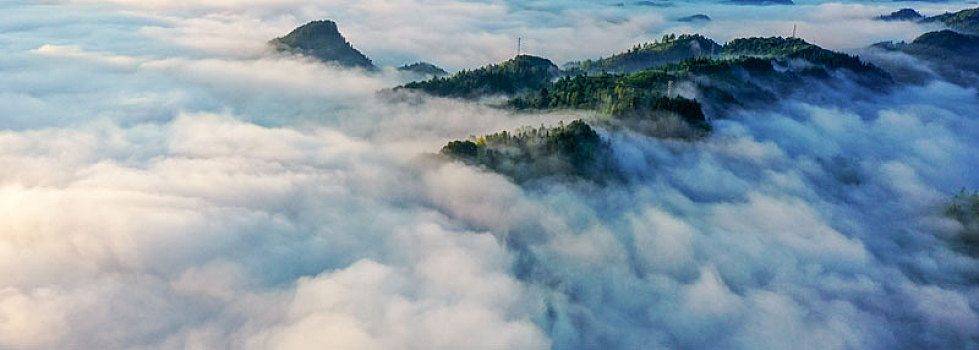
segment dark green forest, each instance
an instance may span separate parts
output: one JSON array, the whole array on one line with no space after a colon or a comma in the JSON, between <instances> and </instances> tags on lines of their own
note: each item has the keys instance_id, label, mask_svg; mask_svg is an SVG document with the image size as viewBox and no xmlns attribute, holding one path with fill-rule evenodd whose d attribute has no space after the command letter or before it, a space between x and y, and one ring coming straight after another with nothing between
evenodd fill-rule
<instances>
[{"instance_id":1,"label":"dark green forest","mask_svg":"<svg viewBox=\"0 0 979 350\"><path fill-rule=\"evenodd\" d=\"M500 64L490 65L472 70L465 70L448 77L438 77L427 81L411 82L400 88L420 90L435 96L471 98L500 94L508 95L533 90L537 90L548 85L559 73L558 67L548 60L543 58L526 55L521 55Z\"/></svg>"},{"instance_id":2,"label":"dark green forest","mask_svg":"<svg viewBox=\"0 0 979 350\"><path fill-rule=\"evenodd\" d=\"M976 58L979 53L979 36L960 33L949 29L922 34L911 42L883 42L872 45L875 48L890 51L897 51L917 58L928 64L930 69L949 81L967 87L976 86L979 82L979 62Z\"/></svg>"},{"instance_id":3,"label":"dark green forest","mask_svg":"<svg viewBox=\"0 0 979 350\"><path fill-rule=\"evenodd\" d=\"M707 56L721 53L722 47L712 40L698 34L685 34L678 36L670 34L657 41L638 44L626 51L609 57L595 60L586 60L582 62L572 62L567 65L569 74L601 74L606 72L613 73L629 73L665 64L678 62L693 57Z\"/></svg>"},{"instance_id":4,"label":"dark green forest","mask_svg":"<svg viewBox=\"0 0 979 350\"><path fill-rule=\"evenodd\" d=\"M947 13L940 15L927 18L922 21L926 23L931 22L940 22L952 29L960 32L979 35L979 8L973 8L960 11L953 13Z\"/></svg>"},{"instance_id":5,"label":"dark green forest","mask_svg":"<svg viewBox=\"0 0 979 350\"><path fill-rule=\"evenodd\" d=\"M550 61L539 57L521 55L502 63L460 72L452 76L405 84L395 90L414 90L437 96L472 99L493 96L506 96L505 102L495 105L518 113L564 110L590 112L590 118L554 127L527 127L511 132L502 132L450 142L442 148L441 154L450 158L481 166L520 181L556 176L581 178L600 182L614 179L610 149L593 128L625 128L650 137L691 139L709 135L712 118L722 118L733 111L748 108L764 108L793 93L805 93L812 83L833 84L835 73L851 76L848 80L872 89L884 88L893 82L886 72L853 56L824 49L797 38L747 38L734 40L722 46L701 35L668 35L659 41L638 45L625 52L602 59L572 64L562 71Z\"/></svg>"},{"instance_id":6,"label":"dark green forest","mask_svg":"<svg viewBox=\"0 0 979 350\"><path fill-rule=\"evenodd\" d=\"M605 182L613 179L611 150L594 129L582 120L576 120L566 125L562 124L549 128L542 125L538 128L525 127L512 132L503 131L468 140L450 142L441 149L441 154L470 164L482 166L521 182L547 177L581 178L599 182Z\"/></svg>"}]
</instances>

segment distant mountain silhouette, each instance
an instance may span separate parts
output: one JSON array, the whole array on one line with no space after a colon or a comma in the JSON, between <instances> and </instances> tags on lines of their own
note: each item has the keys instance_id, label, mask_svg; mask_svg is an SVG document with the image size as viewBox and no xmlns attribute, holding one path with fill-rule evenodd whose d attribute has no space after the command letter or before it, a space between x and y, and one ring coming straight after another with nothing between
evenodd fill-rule
<instances>
[{"instance_id":1,"label":"distant mountain silhouette","mask_svg":"<svg viewBox=\"0 0 979 350\"><path fill-rule=\"evenodd\" d=\"M682 17L677 19L677 21L682 22L708 22L712 20L710 17L704 14L698 14L689 16Z\"/></svg>"},{"instance_id":2,"label":"distant mountain silhouette","mask_svg":"<svg viewBox=\"0 0 979 350\"><path fill-rule=\"evenodd\" d=\"M433 64L425 62L415 62L417 63L407 64L398 68L399 71L410 72L436 77L440 77L447 76L448 72L441 68Z\"/></svg>"},{"instance_id":3,"label":"distant mountain silhouette","mask_svg":"<svg viewBox=\"0 0 979 350\"><path fill-rule=\"evenodd\" d=\"M919 13L915 10L910 8L904 8L897 11L891 13L887 15L882 15L877 17L876 20L887 21L919 21L925 17Z\"/></svg>"}]
</instances>

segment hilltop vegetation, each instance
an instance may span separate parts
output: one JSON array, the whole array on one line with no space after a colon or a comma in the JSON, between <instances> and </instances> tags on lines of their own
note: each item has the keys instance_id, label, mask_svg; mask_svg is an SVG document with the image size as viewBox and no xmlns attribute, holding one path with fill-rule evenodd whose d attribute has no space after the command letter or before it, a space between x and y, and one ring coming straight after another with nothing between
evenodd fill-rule
<instances>
[{"instance_id":1,"label":"hilltop vegetation","mask_svg":"<svg viewBox=\"0 0 979 350\"><path fill-rule=\"evenodd\" d=\"M919 21L925 17L919 13L915 10L910 8L904 8L897 11L891 13L887 15L881 15L874 19L884 21Z\"/></svg>"},{"instance_id":2,"label":"hilltop vegetation","mask_svg":"<svg viewBox=\"0 0 979 350\"><path fill-rule=\"evenodd\" d=\"M736 56L744 55L759 56L787 56L798 52L802 50L811 48L816 46L798 38L767 37L769 38L752 37L750 38L741 38L735 39L723 46L722 54Z\"/></svg>"},{"instance_id":3,"label":"hilltop vegetation","mask_svg":"<svg viewBox=\"0 0 979 350\"><path fill-rule=\"evenodd\" d=\"M733 40L724 46L723 54L734 56L756 56L780 58L799 59L803 60L832 69L844 68L854 72L867 73L883 77L887 74L871 64L865 63L855 56L824 49L798 38L768 37L770 38L742 38Z\"/></svg>"},{"instance_id":4,"label":"hilltop vegetation","mask_svg":"<svg viewBox=\"0 0 979 350\"><path fill-rule=\"evenodd\" d=\"M619 116L632 112L644 110L660 110L674 112L690 123L697 124L707 123L699 102L682 97L667 97L657 86L661 84L645 85L651 81L635 81L635 75L629 76L622 75L580 76L564 77L547 88L543 88L535 94L524 98L514 98L509 101L510 105L519 109L572 109L595 110L607 115ZM663 79L669 76L664 74Z\"/></svg>"},{"instance_id":5,"label":"hilltop vegetation","mask_svg":"<svg viewBox=\"0 0 979 350\"><path fill-rule=\"evenodd\" d=\"M569 109L590 110L608 116L641 115L656 111L673 113L693 128L703 130L710 130L702 102L707 103L715 116L723 116L728 108L773 102L781 95L790 94L805 86L804 79L827 79L831 70L847 69L854 72L859 81L866 82L869 87L879 87L890 83L889 76L875 67L862 63L855 57L833 53L828 55L810 46L788 56L809 61L814 65L792 68L790 64L779 59L748 56L724 59L694 58L630 74L581 75L565 77L534 93L510 99L509 106L519 109ZM676 93L681 86L693 87L700 101L680 97ZM669 85L672 81L675 89L671 94ZM775 70L776 64L785 68Z\"/></svg>"},{"instance_id":6,"label":"hilltop vegetation","mask_svg":"<svg viewBox=\"0 0 979 350\"><path fill-rule=\"evenodd\" d=\"M616 179L610 148L592 127L599 127L611 131L626 130L651 137L693 139L708 135L711 129L710 116L717 118L742 108L764 108L782 98L811 89L813 83L833 85L841 75L846 77L844 84L856 83L870 89L887 88L892 82L887 73L852 56L823 49L798 38L755 38L737 39L723 47L700 35L665 36L662 41L638 45L626 52L603 59L573 65L563 72L546 59L523 55L499 64L461 72L452 76L407 84L397 89L416 90L437 96L473 98L495 95L508 98L501 106L518 112L525 111L577 110L591 113L590 118L552 128L524 128L511 133L503 132L449 142L441 151L442 155L503 174L521 182L547 177L568 177L603 182ZM622 70L615 73L593 73L598 66ZM703 52L704 46L717 53L716 59Z\"/></svg>"},{"instance_id":7,"label":"hilltop vegetation","mask_svg":"<svg viewBox=\"0 0 979 350\"><path fill-rule=\"evenodd\" d=\"M565 76L537 91L511 98L506 105L517 110L533 110L574 109L594 112L596 116L587 121L553 129L543 127L518 130L515 134L503 132L465 141L454 141L443 147L442 154L450 158L481 166L515 179L519 182L554 176L581 178L599 183L617 179L617 174L610 162L611 150L601 141L601 137L591 131L591 126L600 126L612 131L622 129L652 137L694 139L707 135L711 129L705 110L709 109L716 115L724 115L726 110L755 106L764 107L780 98L810 88L807 79L827 80L830 76L827 67L816 65L794 69L778 59L745 56L731 59L692 58L681 62L630 74L610 74ZM677 89L681 83L691 86L699 92L699 101L672 94L668 91L671 80ZM871 76L886 79L874 72Z\"/></svg>"},{"instance_id":8,"label":"hilltop vegetation","mask_svg":"<svg viewBox=\"0 0 979 350\"><path fill-rule=\"evenodd\" d=\"M710 82L698 81L693 83L701 88L704 95L730 102L730 97L737 94L727 89L744 87L753 83L735 75L735 70L762 72L771 77L780 74L786 76L805 75L811 77L826 76L829 71L844 69L853 72L868 85L880 85L888 82L890 78L885 72L852 56L823 49L797 38L755 38L737 39L722 47L707 38L698 35L664 36L662 41L638 45L626 52L603 59L573 65L563 72L546 59L523 55L498 65L492 65L469 71L463 71L453 76L406 84L399 88L419 90L438 96L472 98L490 95L503 95L513 98L507 105L520 109L545 109L558 108L585 109L616 115L644 108L657 96L666 95L669 82L692 81L694 76L727 82L727 88L722 88ZM795 68L776 74L773 69L773 63L788 67L786 60L801 60L811 63L810 67ZM714 59L700 55L704 45L728 58ZM623 72L611 74L607 71L595 74L595 66ZM684 119L699 121L700 117L684 112ZM665 62L651 67L646 65ZM562 76L567 78L554 80Z\"/></svg>"},{"instance_id":9,"label":"hilltop vegetation","mask_svg":"<svg viewBox=\"0 0 979 350\"><path fill-rule=\"evenodd\" d=\"M447 76L448 72L441 68L433 64L425 62L415 62L417 63L407 64L398 68L399 71L406 72L411 72L424 75L428 75L434 77L440 77Z\"/></svg>"},{"instance_id":10,"label":"hilltop vegetation","mask_svg":"<svg viewBox=\"0 0 979 350\"><path fill-rule=\"evenodd\" d=\"M958 54L970 54L979 53L979 36L963 34L948 30L925 33L914 40L911 44L916 46L927 47L938 50L954 51Z\"/></svg>"},{"instance_id":11,"label":"hilltop vegetation","mask_svg":"<svg viewBox=\"0 0 979 350\"><path fill-rule=\"evenodd\" d=\"M588 124L581 120L576 120L566 125L562 124L556 127L525 128L519 129L512 133L506 131L482 136L475 140L451 141L441 149L441 154L468 164L481 166L498 173L508 176L518 182L523 182L543 178L579 178L599 182L604 182L614 179L614 174L610 147Z\"/></svg>"},{"instance_id":12,"label":"hilltop vegetation","mask_svg":"<svg viewBox=\"0 0 979 350\"><path fill-rule=\"evenodd\" d=\"M870 65L861 63L858 58L824 49L798 38L789 38L775 37L761 38L757 37L736 39L722 46L710 39L699 35L684 34L678 37L674 35L666 35L659 41L637 45L625 52L596 60L586 60L582 62L572 62L567 65L567 74L632 73L673 63L679 63L688 59L705 57L714 58L748 56L759 56L777 58L797 58L834 68L847 68L854 71L869 71Z\"/></svg>"},{"instance_id":13,"label":"hilltop vegetation","mask_svg":"<svg viewBox=\"0 0 979 350\"><path fill-rule=\"evenodd\" d=\"M944 14L928 17L922 15L913 9L909 8L904 8L886 15L882 15L875 18L876 20L889 21L907 21L923 23L941 23L951 29L962 33L979 35L979 8L967 9L952 13L948 12Z\"/></svg>"},{"instance_id":14,"label":"hilltop vegetation","mask_svg":"<svg viewBox=\"0 0 979 350\"><path fill-rule=\"evenodd\" d=\"M939 22L954 30L964 33L970 34L979 35L979 8L975 8L973 9L968 9L952 13L948 13L927 18L921 21L924 23Z\"/></svg>"},{"instance_id":15,"label":"hilltop vegetation","mask_svg":"<svg viewBox=\"0 0 979 350\"><path fill-rule=\"evenodd\" d=\"M549 87L527 96L514 98L508 101L508 105L519 110L536 110L569 109L592 111L601 117L595 121L607 126L623 126L634 131L654 137L668 137L691 138L703 136L710 131L710 125L699 102L680 96L667 96L665 90L661 91L652 86L630 85L630 76L618 75L603 75L599 76L579 76L562 78Z\"/></svg>"},{"instance_id":16,"label":"hilltop vegetation","mask_svg":"<svg viewBox=\"0 0 979 350\"><path fill-rule=\"evenodd\" d=\"M979 8L967 9L952 13L948 12L944 14L928 17L922 15L913 9L909 8L904 8L886 15L882 15L875 18L876 20L887 21L906 21L922 23L940 23L953 30L967 34L979 35Z\"/></svg>"},{"instance_id":17,"label":"hilltop vegetation","mask_svg":"<svg viewBox=\"0 0 979 350\"><path fill-rule=\"evenodd\" d=\"M638 44L627 51L609 57L596 60L586 60L582 62L572 62L569 71L573 73L579 72L589 74L593 74L605 72L616 73L629 73L669 63L676 63L692 57L706 56L721 51L722 47L712 40L703 36L686 34L678 36L670 34L663 37L660 41Z\"/></svg>"},{"instance_id":18,"label":"hilltop vegetation","mask_svg":"<svg viewBox=\"0 0 979 350\"><path fill-rule=\"evenodd\" d=\"M559 68L549 60L538 57L526 55L521 55L500 64L486 66L473 70L464 70L450 77L436 78L426 81L412 82L400 88L419 90L437 96L471 98L497 94L510 95L527 91L537 90L546 86L559 74Z\"/></svg>"},{"instance_id":19,"label":"hilltop vegetation","mask_svg":"<svg viewBox=\"0 0 979 350\"><path fill-rule=\"evenodd\" d=\"M979 53L979 36L964 34L949 30L944 30L923 34L911 42L884 42L873 45L874 48L892 51L899 51L922 60L930 66L931 70L950 82L965 86L975 86L979 81L979 62L976 58Z\"/></svg>"}]
</instances>

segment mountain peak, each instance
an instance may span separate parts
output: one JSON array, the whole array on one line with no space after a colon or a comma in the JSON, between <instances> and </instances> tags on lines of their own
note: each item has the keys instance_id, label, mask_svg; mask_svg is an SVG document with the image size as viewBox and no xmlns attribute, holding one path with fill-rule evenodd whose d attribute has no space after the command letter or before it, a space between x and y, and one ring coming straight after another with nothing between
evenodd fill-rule
<instances>
[{"instance_id":1,"label":"mountain peak","mask_svg":"<svg viewBox=\"0 0 979 350\"><path fill-rule=\"evenodd\" d=\"M318 38L342 38L337 25L333 20L314 20L295 29L286 36L288 38L304 37L313 39Z\"/></svg>"},{"instance_id":2,"label":"mountain peak","mask_svg":"<svg viewBox=\"0 0 979 350\"><path fill-rule=\"evenodd\" d=\"M429 75L435 77L440 77L448 75L448 72L441 68L431 63L425 62L415 62L417 63L407 64L402 66L398 68L399 71L416 73L425 75Z\"/></svg>"},{"instance_id":3,"label":"mountain peak","mask_svg":"<svg viewBox=\"0 0 979 350\"><path fill-rule=\"evenodd\" d=\"M557 69L557 66L553 62L548 59L541 57L530 55L522 54L500 64L505 67L508 66L515 66L519 67L523 66L528 67L539 67L548 70Z\"/></svg>"},{"instance_id":4,"label":"mountain peak","mask_svg":"<svg viewBox=\"0 0 979 350\"><path fill-rule=\"evenodd\" d=\"M529 91L535 91L547 85L560 74L560 69L551 61L545 58L528 55L519 55L502 63L486 66L472 70L464 70L446 78L437 78L426 81L419 81L406 84L401 88L420 90L436 96L475 98L488 95L512 95Z\"/></svg>"},{"instance_id":5,"label":"mountain peak","mask_svg":"<svg viewBox=\"0 0 979 350\"><path fill-rule=\"evenodd\" d=\"M904 8L897 11L893 12L888 15L882 15L877 17L876 19L882 21L916 21L920 20L925 17L919 13L915 10L910 8Z\"/></svg>"},{"instance_id":6,"label":"mountain peak","mask_svg":"<svg viewBox=\"0 0 979 350\"><path fill-rule=\"evenodd\" d=\"M639 71L653 66L657 66L669 63L676 63L692 57L705 56L714 52L720 53L722 47L712 40L698 34L683 34L679 36L671 34L663 36L662 40L635 45L627 51L594 61L590 60L583 62L572 63L568 66L575 70L594 73L604 71L629 73Z\"/></svg>"},{"instance_id":7,"label":"mountain peak","mask_svg":"<svg viewBox=\"0 0 979 350\"><path fill-rule=\"evenodd\" d=\"M336 23L330 20L316 20L296 28L285 36L271 40L269 43L281 52L288 52L310 56L325 62L331 62L350 67L360 67L370 69L374 68L373 64L369 58L354 48L341 34Z\"/></svg>"},{"instance_id":8,"label":"mountain peak","mask_svg":"<svg viewBox=\"0 0 979 350\"><path fill-rule=\"evenodd\" d=\"M915 39L912 44L923 45L949 50L955 52L979 52L979 36L964 34L949 30L944 30L940 31L925 33Z\"/></svg>"}]
</instances>

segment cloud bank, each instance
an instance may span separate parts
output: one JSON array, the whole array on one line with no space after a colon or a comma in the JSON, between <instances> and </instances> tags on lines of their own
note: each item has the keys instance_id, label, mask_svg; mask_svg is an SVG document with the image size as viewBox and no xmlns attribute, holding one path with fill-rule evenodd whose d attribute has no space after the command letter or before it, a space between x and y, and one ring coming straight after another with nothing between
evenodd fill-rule
<instances>
[{"instance_id":1,"label":"cloud bank","mask_svg":"<svg viewBox=\"0 0 979 350\"><path fill-rule=\"evenodd\" d=\"M949 243L962 229L941 214L945 200L960 188L979 188L979 127L977 90L934 81L873 96L814 87L765 111L742 111L715 124L715 133L703 142L681 142L603 131L628 182L606 187L574 182L544 182L521 188L501 176L457 163L431 163L424 158L452 138L580 118L576 114L514 115L479 104L377 92L405 79L391 70L370 74L267 53L261 43L311 18L335 18L354 45L385 65L423 58L460 70L510 57L515 36L525 36L530 48L560 61L605 55L672 31L704 32L721 40L746 35L773 35L796 23L819 44L845 50L883 39L907 39L926 29L909 24L872 22L868 18L893 9L884 4L801 4L794 8L677 3L667 8L625 8L596 3L414 1L300 2L252 0L215 2L58 2L0 5L16 20L0 24L5 58L0 67L0 267L0 347L19 349L74 348L129 348L360 349L485 347L490 348L974 348L979 340L979 263ZM707 12L715 21L698 28L671 19L694 12ZM922 12L966 6L928 3Z\"/></svg>"}]
</instances>

